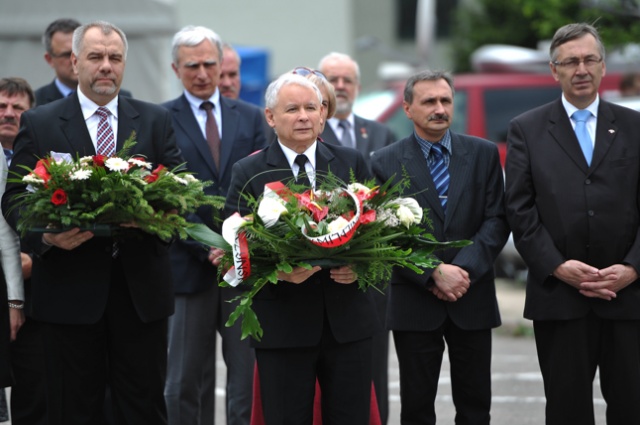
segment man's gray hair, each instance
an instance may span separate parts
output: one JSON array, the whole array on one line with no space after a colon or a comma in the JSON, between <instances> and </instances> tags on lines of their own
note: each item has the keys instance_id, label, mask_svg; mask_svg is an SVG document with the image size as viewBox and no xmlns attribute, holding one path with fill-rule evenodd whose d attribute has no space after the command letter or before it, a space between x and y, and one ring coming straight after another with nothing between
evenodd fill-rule
<instances>
[{"instance_id":1,"label":"man's gray hair","mask_svg":"<svg viewBox=\"0 0 640 425\"><path fill-rule=\"evenodd\" d=\"M72 51L75 56L78 57L83 48L84 37L87 31L92 28L98 28L101 30L103 35L109 35L113 32L116 32L120 37L124 46L124 59L126 59L128 50L128 42L125 33L115 25L105 21L94 21L79 27L73 32L72 43Z\"/></svg>"},{"instance_id":2,"label":"man's gray hair","mask_svg":"<svg viewBox=\"0 0 640 425\"><path fill-rule=\"evenodd\" d=\"M222 62L223 50L221 38L212 30L206 27L189 25L184 27L174 35L172 43L172 58L174 65L178 66L178 51L181 46L193 47L198 45L205 40L209 40L218 49L218 60L220 64Z\"/></svg>"},{"instance_id":3,"label":"man's gray hair","mask_svg":"<svg viewBox=\"0 0 640 425\"><path fill-rule=\"evenodd\" d=\"M568 24L558 29L552 39L549 52L551 62L555 62L558 58L558 53L557 51L558 47L568 42L582 37L589 34L593 36L597 42L600 55L603 60L605 59L605 48L597 30L594 26L586 23L571 23L573 24Z\"/></svg>"},{"instance_id":4,"label":"man's gray hair","mask_svg":"<svg viewBox=\"0 0 640 425\"><path fill-rule=\"evenodd\" d=\"M272 109L277 105L280 90L285 86L293 84L312 89L315 93L320 106L322 103L322 95L320 90L313 82L302 76L290 73L285 73L269 84L266 91L265 98L265 103L267 108Z\"/></svg>"},{"instance_id":5,"label":"man's gray hair","mask_svg":"<svg viewBox=\"0 0 640 425\"><path fill-rule=\"evenodd\" d=\"M441 79L445 80L452 90L452 95L455 94L452 75L448 72L444 71L423 70L409 77L404 88L404 101L410 104L413 102L415 84L422 81L436 81Z\"/></svg>"},{"instance_id":6,"label":"man's gray hair","mask_svg":"<svg viewBox=\"0 0 640 425\"><path fill-rule=\"evenodd\" d=\"M359 82L360 80L360 71L358 63L352 58L346 54L335 52L331 52L325 56L321 59L318 65L318 70L322 71L324 63L331 60L344 61L348 61L353 63L355 68L356 77Z\"/></svg>"},{"instance_id":7,"label":"man's gray hair","mask_svg":"<svg viewBox=\"0 0 640 425\"><path fill-rule=\"evenodd\" d=\"M222 50L224 55L224 51L227 50L233 52L234 56L235 56L239 66L241 65L242 61L242 59L238 52L231 44L224 42L222 45Z\"/></svg>"}]
</instances>

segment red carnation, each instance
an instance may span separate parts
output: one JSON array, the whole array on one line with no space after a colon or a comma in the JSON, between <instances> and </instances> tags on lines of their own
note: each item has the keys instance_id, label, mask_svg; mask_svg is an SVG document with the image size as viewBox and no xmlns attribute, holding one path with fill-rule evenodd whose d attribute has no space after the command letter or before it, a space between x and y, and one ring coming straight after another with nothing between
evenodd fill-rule
<instances>
[{"instance_id":1,"label":"red carnation","mask_svg":"<svg viewBox=\"0 0 640 425\"><path fill-rule=\"evenodd\" d=\"M100 167L104 167L104 164L107 158L107 156L103 155L94 155L92 158L93 164L96 166Z\"/></svg>"},{"instance_id":2,"label":"red carnation","mask_svg":"<svg viewBox=\"0 0 640 425\"><path fill-rule=\"evenodd\" d=\"M58 206L63 205L67 203L67 196L66 192L62 189L56 189L53 193L51 198L51 202L55 205Z\"/></svg>"}]
</instances>

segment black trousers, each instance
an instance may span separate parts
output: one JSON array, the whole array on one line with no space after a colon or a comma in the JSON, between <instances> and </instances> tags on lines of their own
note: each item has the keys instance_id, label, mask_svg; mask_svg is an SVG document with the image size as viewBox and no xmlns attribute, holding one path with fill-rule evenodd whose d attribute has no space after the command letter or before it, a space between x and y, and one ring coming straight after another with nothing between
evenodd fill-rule
<instances>
[{"instance_id":1,"label":"black trousers","mask_svg":"<svg viewBox=\"0 0 640 425\"><path fill-rule=\"evenodd\" d=\"M282 425L287 424L312 425L316 376L322 392L322 412L323 422L334 425L368 425L370 412L372 347L371 338L343 344L336 342L326 324L321 344L315 347L271 349L256 349L256 356L260 378L260 387L264 416L266 425Z\"/></svg>"},{"instance_id":2,"label":"black trousers","mask_svg":"<svg viewBox=\"0 0 640 425\"><path fill-rule=\"evenodd\" d=\"M546 425L563 425L570 424L591 425L595 424L593 406L593 383L596 371L599 368L601 390L607 405L607 425L619 425L640 424L640 321L610 320L600 318L590 312L586 317L574 320L552 321L534 321L534 329L540 367L543 378L546 400Z\"/></svg>"},{"instance_id":3,"label":"black trousers","mask_svg":"<svg viewBox=\"0 0 640 425\"><path fill-rule=\"evenodd\" d=\"M67 325L47 323L45 331L46 371L49 425L93 425L102 423L106 385L109 381L115 423L135 425L162 425L167 423L166 409L163 392L166 374L167 352L167 319L145 323L140 320L131 301L122 271L117 260L114 263L109 297L104 315L97 323L86 325Z\"/></svg>"},{"instance_id":4,"label":"black trousers","mask_svg":"<svg viewBox=\"0 0 640 425\"><path fill-rule=\"evenodd\" d=\"M393 331L400 371L401 417L401 425L436 425L435 402L442 360L446 342L449 354L451 373L452 396L456 409L455 423L459 425L488 425L490 421L491 393L491 330L461 330L448 319L440 328L429 332L413 332Z\"/></svg>"}]
</instances>

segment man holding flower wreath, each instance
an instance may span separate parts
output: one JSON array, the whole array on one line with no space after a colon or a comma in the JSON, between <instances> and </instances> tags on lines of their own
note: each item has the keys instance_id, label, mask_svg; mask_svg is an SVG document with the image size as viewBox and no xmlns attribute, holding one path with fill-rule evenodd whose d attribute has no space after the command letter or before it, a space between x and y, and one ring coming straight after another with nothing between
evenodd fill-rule
<instances>
[{"instance_id":1,"label":"man holding flower wreath","mask_svg":"<svg viewBox=\"0 0 640 425\"><path fill-rule=\"evenodd\" d=\"M167 243L150 234L133 229L130 237L115 240L111 237L95 237L92 232L75 228L54 233L28 232L22 241L34 253L32 273L32 315L45 324L46 378L49 425L95 424L101 421L106 381L110 383L115 421L122 424L161 425L167 422L163 392L166 369L167 341L167 318L173 311L173 295ZM72 156L113 155L133 132L138 136L130 154L144 157L151 163L173 168L183 162L175 141L169 113L159 106L119 96L127 54L127 38L120 29L110 23L98 21L80 27L74 32L71 60L79 81L77 92L65 98L26 112L22 115L21 128L16 139L11 171L24 175L51 152L68 154ZM16 196L26 191L24 183L15 182L8 184L2 207L9 223L16 229L20 216Z\"/></svg>"},{"instance_id":2,"label":"man holding flower wreath","mask_svg":"<svg viewBox=\"0 0 640 425\"><path fill-rule=\"evenodd\" d=\"M323 417L332 418L332 423L348 425L369 425L371 385L371 337L380 328L371 294L358 290L357 277L349 266L326 269L315 266L310 269L298 267L287 273L280 272L278 285L267 285L254 297L253 306L264 330L263 339L251 341L256 350L265 423L312 423L316 375L322 391ZM244 194L258 198L263 192L265 184L277 181L288 183L296 178L299 185L308 176L307 185L318 187L323 175L329 171L348 184L351 171L359 182L369 179L367 166L361 154L353 149L317 142L321 126L322 96L318 88L307 79L295 74L283 74L267 88L265 114L268 123L276 132L278 140L256 154L238 161L234 166L225 209L226 216L238 212L243 216L250 212Z\"/></svg>"}]
</instances>

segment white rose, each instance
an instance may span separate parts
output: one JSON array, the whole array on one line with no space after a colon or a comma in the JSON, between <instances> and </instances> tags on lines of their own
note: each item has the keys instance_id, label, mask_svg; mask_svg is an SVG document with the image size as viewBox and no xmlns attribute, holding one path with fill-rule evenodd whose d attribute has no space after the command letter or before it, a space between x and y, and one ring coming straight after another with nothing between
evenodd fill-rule
<instances>
[{"instance_id":1,"label":"white rose","mask_svg":"<svg viewBox=\"0 0 640 425\"><path fill-rule=\"evenodd\" d=\"M257 213L267 228L271 227L277 223L281 215L286 214L287 210L283 202L280 198L268 197L263 197L263 198L259 205Z\"/></svg>"},{"instance_id":2,"label":"white rose","mask_svg":"<svg viewBox=\"0 0 640 425\"><path fill-rule=\"evenodd\" d=\"M349 222L343 217L341 216L329 223L328 228L328 232L331 233L335 233L340 231L345 228L348 224Z\"/></svg>"},{"instance_id":3,"label":"white rose","mask_svg":"<svg viewBox=\"0 0 640 425\"><path fill-rule=\"evenodd\" d=\"M399 205L396 211L396 214L398 218L403 225L409 229L410 225L414 223L414 215L411 210L407 207L402 205Z\"/></svg>"},{"instance_id":4,"label":"white rose","mask_svg":"<svg viewBox=\"0 0 640 425\"><path fill-rule=\"evenodd\" d=\"M420 206L418 202L413 198L398 198L390 202L390 204L394 204L399 206L403 206L409 209L414 216L413 223L420 223L423 217L423 210Z\"/></svg>"}]
</instances>

